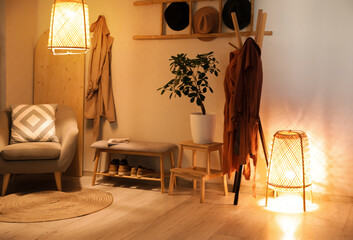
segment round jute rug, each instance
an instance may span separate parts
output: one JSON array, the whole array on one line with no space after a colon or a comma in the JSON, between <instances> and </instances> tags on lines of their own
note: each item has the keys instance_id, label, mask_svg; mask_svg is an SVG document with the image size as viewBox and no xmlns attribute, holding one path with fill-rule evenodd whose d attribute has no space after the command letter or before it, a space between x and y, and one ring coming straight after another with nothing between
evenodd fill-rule
<instances>
[{"instance_id":1,"label":"round jute rug","mask_svg":"<svg viewBox=\"0 0 353 240\"><path fill-rule=\"evenodd\" d=\"M16 193L0 197L0 222L13 222L20 223L52 221L66 219L85 215L99 211L111 205L114 197L109 193L93 189L81 189L74 191L67 192L51 191L46 191L27 193Z\"/></svg>"}]
</instances>

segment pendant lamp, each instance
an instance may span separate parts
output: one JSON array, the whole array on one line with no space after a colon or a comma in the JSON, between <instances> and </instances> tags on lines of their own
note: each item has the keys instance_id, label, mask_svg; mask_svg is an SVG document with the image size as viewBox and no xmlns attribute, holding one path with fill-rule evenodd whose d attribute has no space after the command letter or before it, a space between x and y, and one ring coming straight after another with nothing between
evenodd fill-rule
<instances>
[{"instance_id":1,"label":"pendant lamp","mask_svg":"<svg viewBox=\"0 0 353 240\"><path fill-rule=\"evenodd\" d=\"M271 153L267 176L266 201L266 205L267 207L268 188L274 190L276 196L276 191L283 192L299 192L303 194L303 209L306 210L305 201L305 193L308 187L312 198L312 193L311 189L312 181L310 173L310 166L308 150L308 140L307 136L303 131L297 130L283 130L275 133L273 140Z\"/></svg>"},{"instance_id":2,"label":"pendant lamp","mask_svg":"<svg viewBox=\"0 0 353 240\"><path fill-rule=\"evenodd\" d=\"M54 55L81 54L86 53L89 48L90 44L89 31L89 22L88 7L84 0L55 0L52 6L49 34L48 44L48 48L52 51Z\"/></svg>"}]
</instances>

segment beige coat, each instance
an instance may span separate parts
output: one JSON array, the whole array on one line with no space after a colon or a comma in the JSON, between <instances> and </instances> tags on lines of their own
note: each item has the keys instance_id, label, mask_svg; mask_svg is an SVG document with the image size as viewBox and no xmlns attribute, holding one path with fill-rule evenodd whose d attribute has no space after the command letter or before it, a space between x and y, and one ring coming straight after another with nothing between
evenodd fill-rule
<instances>
[{"instance_id":1,"label":"beige coat","mask_svg":"<svg viewBox=\"0 0 353 240\"><path fill-rule=\"evenodd\" d=\"M98 140L100 133L100 117L105 117L110 122L116 122L116 116L110 72L111 48L114 39L110 35L104 16L99 16L97 21L91 25L90 32L93 32L91 56L90 58L88 87L86 93L85 109L84 114L85 119L94 119L93 130L94 139Z\"/></svg>"}]
</instances>

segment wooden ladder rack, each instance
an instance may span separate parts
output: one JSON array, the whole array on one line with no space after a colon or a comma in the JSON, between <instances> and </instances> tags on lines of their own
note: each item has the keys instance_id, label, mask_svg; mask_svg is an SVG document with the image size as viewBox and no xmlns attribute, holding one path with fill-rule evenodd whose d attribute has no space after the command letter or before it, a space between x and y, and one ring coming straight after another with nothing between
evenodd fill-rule
<instances>
[{"instance_id":1,"label":"wooden ladder rack","mask_svg":"<svg viewBox=\"0 0 353 240\"><path fill-rule=\"evenodd\" d=\"M235 32L222 32L222 16L223 0L140 0L133 3L134 6L143 6L155 4L161 4L161 15L160 30L160 34L156 35L137 35L133 36L133 40L152 40L175 39L188 39L204 37L211 37L215 38L222 37L233 37ZM211 2L218 1L219 23L219 33L201 34L194 34L192 28L192 20L194 5L195 2L207 2L205 1ZM173 2L185 2L189 3L189 33L177 34L166 34L164 13L165 9L167 3L171 3ZM244 37L255 36L257 31L253 31L253 18L254 4L254 0L251 0L251 20L249 26L246 28L247 30L239 32L239 36L240 35ZM272 31L264 31L262 35L272 35Z\"/></svg>"}]
</instances>

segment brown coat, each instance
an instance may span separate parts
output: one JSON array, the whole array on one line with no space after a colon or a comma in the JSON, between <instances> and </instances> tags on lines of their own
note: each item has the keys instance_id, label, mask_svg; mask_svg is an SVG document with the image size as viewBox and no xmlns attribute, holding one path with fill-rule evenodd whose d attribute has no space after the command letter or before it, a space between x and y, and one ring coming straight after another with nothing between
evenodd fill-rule
<instances>
[{"instance_id":1,"label":"brown coat","mask_svg":"<svg viewBox=\"0 0 353 240\"><path fill-rule=\"evenodd\" d=\"M84 116L87 119L94 119L93 134L95 139L99 139L100 125L100 116L105 117L110 122L116 122L116 114L111 81L110 70L111 49L113 42L113 37L111 37L104 16L99 16L97 21L91 25L90 32L93 32L92 44L92 48L90 62L89 76L88 87L86 93L86 98Z\"/></svg>"},{"instance_id":2,"label":"brown coat","mask_svg":"<svg viewBox=\"0 0 353 240\"><path fill-rule=\"evenodd\" d=\"M224 136L223 171L230 177L232 172L239 169L239 165L246 164L243 173L246 179L250 179L250 156L253 160L254 166L256 166L258 145L257 140L260 101L262 85L262 71L261 50L252 38L248 38L241 49L231 52L230 57L230 63L226 71L224 86L226 99L224 111Z\"/></svg>"}]
</instances>

